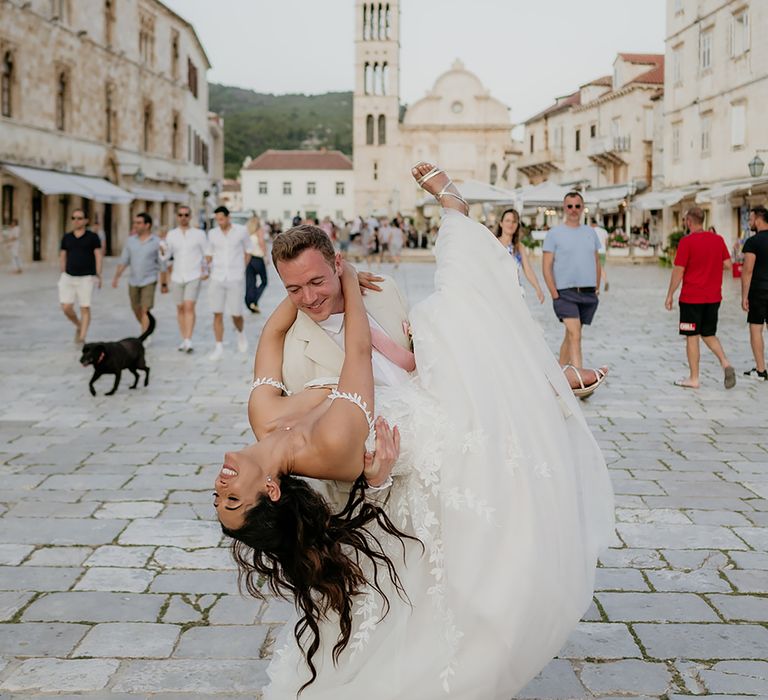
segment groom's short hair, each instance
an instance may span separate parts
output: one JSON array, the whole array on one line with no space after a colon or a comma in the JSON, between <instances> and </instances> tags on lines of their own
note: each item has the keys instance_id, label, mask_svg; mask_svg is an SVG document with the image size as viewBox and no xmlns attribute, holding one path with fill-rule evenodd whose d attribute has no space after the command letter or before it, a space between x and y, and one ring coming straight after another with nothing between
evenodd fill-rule
<instances>
[{"instance_id":1,"label":"groom's short hair","mask_svg":"<svg viewBox=\"0 0 768 700\"><path fill-rule=\"evenodd\" d=\"M274 239L272 247L272 259L276 270L278 262L294 260L303 252L308 249L314 249L319 251L331 267L334 266L336 253L330 239L323 229L313 225L303 224L291 228L280 234Z\"/></svg>"}]
</instances>

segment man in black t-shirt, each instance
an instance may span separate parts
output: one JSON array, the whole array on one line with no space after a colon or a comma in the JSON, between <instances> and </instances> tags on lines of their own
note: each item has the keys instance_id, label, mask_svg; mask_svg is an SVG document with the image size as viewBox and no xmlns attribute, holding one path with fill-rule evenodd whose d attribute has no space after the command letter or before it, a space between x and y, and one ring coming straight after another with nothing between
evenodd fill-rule
<instances>
[{"instance_id":1,"label":"man in black t-shirt","mask_svg":"<svg viewBox=\"0 0 768 700\"><path fill-rule=\"evenodd\" d=\"M766 371L763 334L763 328L768 319L768 210L761 205L750 210L749 227L756 233L746 240L743 247L744 259L742 274L742 309L747 312L750 335L750 342L756 366L743 374L759 380L768 381L768 371Z\"/></svg>"},{"instance_id":2,"label":"man in black t-shirt","mask_svg":"<svg viewBox=\"0 0 768 700\"><path fill-rule=\"evenodd\" d=\"M98 235L87 228L87 219L83 210L77 209L72 212L73 231L64 234L61 244L60 255L60 264L61 274L58 285L59 299L63 313L76 326L75 342L84 343L91 318L90 309L93 286L101 287L102 254L101 243ZM74 306L76 301L79 303L81 316L79 319Z\"/></svg>"}]
</instances>

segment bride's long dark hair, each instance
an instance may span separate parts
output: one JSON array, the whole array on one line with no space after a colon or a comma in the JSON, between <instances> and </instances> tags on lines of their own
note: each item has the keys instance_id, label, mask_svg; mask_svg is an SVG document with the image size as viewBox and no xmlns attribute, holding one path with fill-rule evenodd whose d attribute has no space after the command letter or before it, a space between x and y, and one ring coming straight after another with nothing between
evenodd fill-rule
<instances>
[{"instance_id":1,"label":"bride's long dark hair","mask_svg":"<svg viewBox=\"0 0 768 700\"><path fill-rule=\"evenodd\" d=\"M384 616L389 610L389 600L380 586L380 568L388 576L401 598L408 600L393 562L387 555L376 533L397 537L405 550L405 539L418 540L398 530L382 508L365 500L365 483L362 476L355 482L342 512L333 514L327 502L303 480L285 474L280 480L280 497L276 502L264 497L246 513L244 525L235 531L222 526L223 533L233 538L232 551L239 570L239 586L254 597L264 598L259 586L265 579L273 593L287 599L293 599L301 615L294 629L295 638L304 655L312 676L300 689L299 694L316 679L318 673L312 660L320 645L319 621L333 611L339 618L339 635L333 650L334 664L348 644L352 626L352 606L356 595L368 585L380 594L384 602ZM366 559L372 564L372 575L367 576L361 564Z\"/></svg>"}]
</instances>

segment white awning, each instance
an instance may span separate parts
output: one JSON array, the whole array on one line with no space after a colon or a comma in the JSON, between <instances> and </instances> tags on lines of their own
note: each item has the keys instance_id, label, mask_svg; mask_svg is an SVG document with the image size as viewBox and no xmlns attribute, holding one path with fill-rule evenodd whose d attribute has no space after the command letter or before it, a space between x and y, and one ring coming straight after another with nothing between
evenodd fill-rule
<instances>
[{"instance_id":1,"label":"white awning","mask_svg":"<svg viewBox=\"0 0 768 700\"><path fill-rule=\"evenodd\" d=\"M699 188L686 188L655 191L649 192L635 198L631 202L631 207L643 210L658 210L676 204L686 197L694 195Z\"/></svg>"},{"instance_id":2,"label":"white awning","mask_svg":"<svg viewBox=\"0 0 768 700\"><path fill-rule=\"evenodd\" d=\"M625 201L629 192L629 184L602 188L588 189L585 194L588 199L595 202L597 207L604 213L611 213L618 212L621 203Z\"/></svg>"},{"instance_id":3,"label":"white awning","mask_svg":"<svg viewBox=\"0 0 768 700\"><path fill-rule=\"evenodd\" d=\"M127 203L133 200L133 195L102 178L84 176L43 169L22 166L3 164L4 169L15 176L33 185L45 195L68 194L80 196L94 201L110 203Z\"/></svg>"},{"instance_id":4,"label":"white awning","mask_svg":"<svg viewBox=\"0 0 768 700\"><path fill-rule=\"evenodd\" d=\"M698 193L696 199L696 203L708 203L715 199L728 197L731 193L747 190L754 186L764 185L768 182L768 178L751 178L742 180L718 183L709 188Z\"/></svg>"},{"instance_id":5,"label":"white awning","mask_svg":"<svg viewBox=\"0 0 768 700\"><path fill-rule=\"evenodd\" d=\"M162 202L171 202L181 204L187 204L189 199L189 194L185 192L171 192L149 188L133 187L132 192L134 197L140 200Z\"/></svg>"}]
</instances>

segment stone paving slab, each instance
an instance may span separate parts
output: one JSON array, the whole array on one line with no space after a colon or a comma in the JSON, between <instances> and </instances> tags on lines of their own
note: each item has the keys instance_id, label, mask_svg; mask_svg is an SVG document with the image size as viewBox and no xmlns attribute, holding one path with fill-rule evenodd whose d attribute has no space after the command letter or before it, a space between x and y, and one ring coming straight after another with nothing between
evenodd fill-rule
<instances>
[{"instance_id":1,"label":"stone paving slab","mask_svg":"<svg viewBox=\"0 0 768 700\"><path fill-rule=\"evenodd\" d=\"M176 353L175 310L167 296L157 299L158 328L146 353L153 375L149 386L133 393L123 385L114 397L90 397L68 325L56 305L56 271L32 266L23 276L0 276L4 334L0 334L0 484L0 632L0 699L33 697L176 700L204 697L259 698L275 636L294 613L292 603L270 597L264 602L239 596L235 570L211 507L211 482L225 451L250 439L245 410L253 349L268 312L280 301L280 288L273 278L262 301L264 314L246 318L249 354L234 353L228 327L224 362L210 363L205 356L212 345L207 295L201 295L194 356ZM611 292L603 295L595 322L584 334L586 364L610 364L609 380L582 408L608 461L616 493L618 532L613 548L602 555L593 604L560 653L518 697L542 700L578 698L670 700L702 696L712 699L768 697L768 443L764 420L768 386L741 380L740 371L752 366L739 300L738 280L725 279L719 336L737 368L738 386L725 393L720 369L706 352L702 357L702 389L684 392L671 384L684 370L684 354L673 315L662 308L669 272L652 266L611 266ZM115 339L136 333L125 290L102 289L95 303L91 339ZM431 291L432 264L388 268L414 303ZM553 350L559 346L562 331L548 304L529 306ZM22 349L14 341L22 332L28 342ZM24 299L24 307L8 304L8 299ZM107 277L116 263L107 259Z\"/></svg>"}]
</instances>

